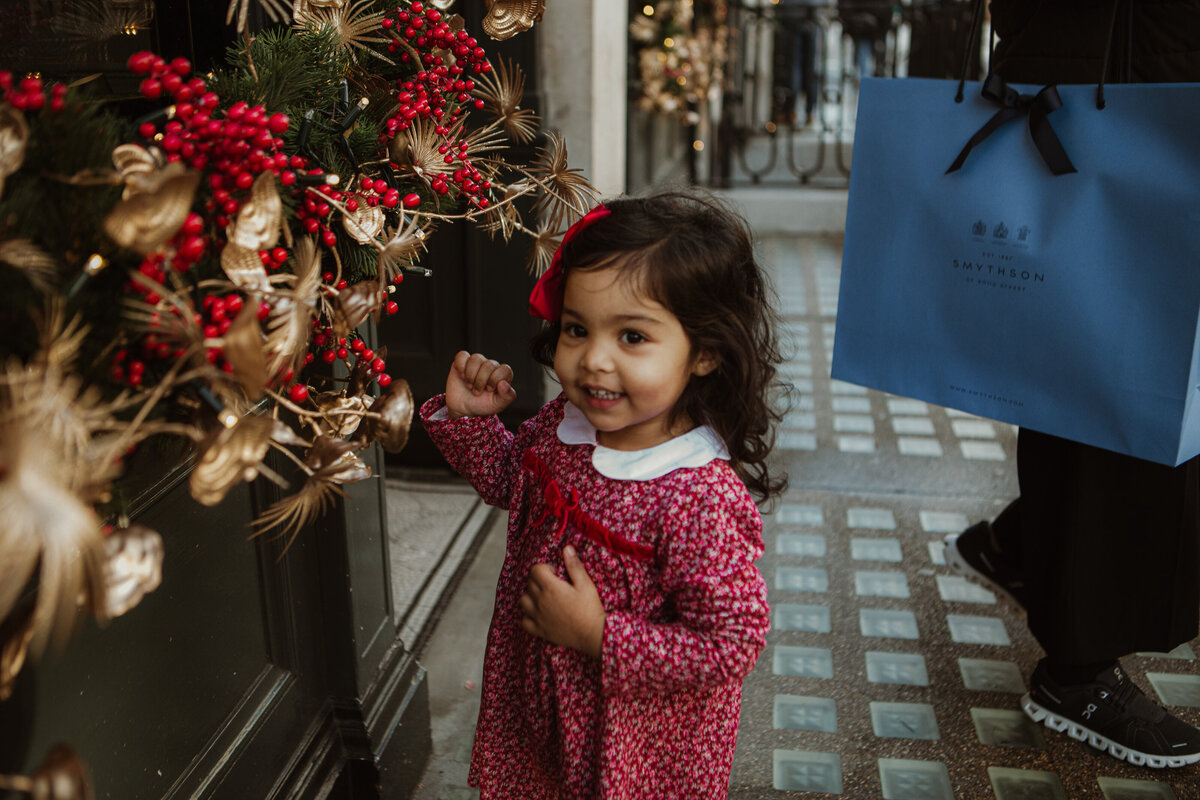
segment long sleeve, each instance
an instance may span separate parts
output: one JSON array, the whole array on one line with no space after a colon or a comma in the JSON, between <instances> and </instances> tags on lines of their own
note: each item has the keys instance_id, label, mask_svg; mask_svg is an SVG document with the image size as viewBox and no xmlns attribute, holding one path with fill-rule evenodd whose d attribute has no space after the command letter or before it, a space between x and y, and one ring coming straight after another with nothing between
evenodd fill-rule
<instances>
[{"instance_id":1,"label":"long sleeve","mask_svg":"<svg viewBox=\"0 0 1200 800\"><path fill-rule=\"evenodd\" d=\"M671 623L654 623L620 611L609 614L605 626L602 655L605 694L660 694L710 688L741 680L753 667L764 646L769 619L765 582L753 562L762 554L761 517L740 482L732 476L695 486L674 501L666 515L664 539L660 547L661 581L678 614Z\"/></svg>"},{"instance_id":2,"label":"long sleeve","mask_svg":"<svg viewBox=\"0 0 1200 800\"><path fill-rule=\"evenodd\" d=\"M469 481L487 504L508 510L513 484L518 466L519 454L514 457L515 437L496 416L450 418L440 413L445 407L445 394L432 398L422 405L419 413L423 424L441 453L453 469Z\"/></svg>"}]
</instances>

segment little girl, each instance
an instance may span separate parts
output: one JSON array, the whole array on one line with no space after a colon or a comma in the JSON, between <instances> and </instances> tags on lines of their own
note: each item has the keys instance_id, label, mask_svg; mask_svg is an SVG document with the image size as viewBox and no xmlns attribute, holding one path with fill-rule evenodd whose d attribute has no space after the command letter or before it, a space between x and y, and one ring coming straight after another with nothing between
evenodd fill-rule
<instances>
[{"instance_id":1,"label":"little girl","mask_svg":"<svg viewBox=\"0 0 1200 800\"><path fill-rule=\"evenodd\" d=\"M512 370L481 355L459 352L447 377L446 394L425 402L420 416L448 462L475 486L487 503L510 510L507 544L487 646L481 707L469 777L484 800L725 798L737 734L742 683L764 646L768 622L765 584L754 563L763 553L761 518L751 494L765 501L784 487L766 464L777 414L770 401L778 355L771 305L745 223L714 200L694 194L664 193L640 199L619 199L597 208L573 226L531 296L531 312L550 323L534 341L534 356L553 369L564 391L512 435L495 416L513 401Z\"/></svg>"}]
</instances>

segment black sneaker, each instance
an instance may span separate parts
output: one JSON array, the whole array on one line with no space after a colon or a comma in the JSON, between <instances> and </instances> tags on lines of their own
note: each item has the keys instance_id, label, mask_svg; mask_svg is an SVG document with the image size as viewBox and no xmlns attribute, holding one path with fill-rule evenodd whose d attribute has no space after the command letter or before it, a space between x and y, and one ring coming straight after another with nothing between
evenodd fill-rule
<instances>
[{"instance_id":1,"label":"black sneaker","mask_svg":"<svg viewBox=\"0 0 1200 800\"><path fill-rule=\"evenodd\" d=\"M1135 765L1157 768L1183 766L1200 762L1200 731L1175 717L1145 696L1118 665L1105 669L1090 683L1066 685L1057 684L1050 676L1040 662L1031 677L1031 691L1022 698L1024 712L1035 721Z\"/></svg>"},{"instance_id":2,"label":"black sneaker","mask_svg":"<svg viewBox=\"0 0 1200 800\"><path fill-rule=\"evenodd\" d=\"M1017 568L1005 560L996 543L991 524L985 520L958 534L950 534L945 537L945 557L948 566L964 577L996 593L1004 599L1023 610L1025 606L1025 587Z\"/></svg>"}]
</instances>

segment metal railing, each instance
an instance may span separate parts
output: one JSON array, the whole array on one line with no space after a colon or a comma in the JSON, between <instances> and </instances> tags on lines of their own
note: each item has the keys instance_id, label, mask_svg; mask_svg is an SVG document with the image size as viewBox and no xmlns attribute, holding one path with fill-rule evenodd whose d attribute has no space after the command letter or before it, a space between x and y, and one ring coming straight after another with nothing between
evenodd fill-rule
<instances>
[{"instance_id":1,"label":"metal railing","mask_svg":"<svg viewBox=\"0 0 1200 800\"><path fill-rule=\"evenodd\" d=\"M865 76L896 77L957 77L970 25L972 4L966 0L838 0L745 0L729 3L729 60L721 100L711 109L715 143L706 181L718 187L801 184L808 186L842 188L848 184L859 81Z\"/></svg>"}]
</instances>

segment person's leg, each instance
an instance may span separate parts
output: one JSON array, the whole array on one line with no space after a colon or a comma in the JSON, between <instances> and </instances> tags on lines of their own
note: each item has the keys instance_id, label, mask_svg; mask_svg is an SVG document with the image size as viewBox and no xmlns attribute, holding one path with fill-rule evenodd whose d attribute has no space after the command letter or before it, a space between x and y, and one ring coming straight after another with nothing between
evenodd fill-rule
<instances>
[{"instance_id":1,"label":"person's leg","mask_svg":"<svg viewBox=\"0 0 1200 800\"><path fill-rule=\"evenodd\" d=\"M1020 489L1020 559L1028 596L1030 629L1053 662L1084 667L1110 662L1135 651L1168 650L1196 636L1200 611L1200 468L1196 461L1172 468L1023 429L1019 435L1017 464Z\"/></svg>"},{"instance_id":2,"label":"person's leg","mask_svg":"<svg viewBox=\"0 0 1200 800\"><path fill-rule=\"evenodd\" d=\"M1029 628L1047 653L1030 678L1030 691L1021 701L1029 717L1135 764L1177 767L1200 762L1200 731L1174 717L1140 691L1120 667L1119 658L1136 651L1168 650L1196 636L1199 605L1200 564L1197 463L1171 468L1022 429L1018 443L1019 523L1006 531L1019 530L1022 573L1025 582Z\"/></svg>"}]
</instances>

